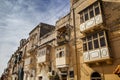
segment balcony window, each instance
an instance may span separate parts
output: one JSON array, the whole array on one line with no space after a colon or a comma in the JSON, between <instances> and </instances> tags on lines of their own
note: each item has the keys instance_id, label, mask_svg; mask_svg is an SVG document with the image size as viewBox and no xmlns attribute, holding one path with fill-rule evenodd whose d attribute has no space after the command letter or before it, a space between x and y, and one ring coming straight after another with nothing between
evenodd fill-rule
<instances>
[{"instance_id":1,"label":"balcony window","mask_svg":"<svg viewBox=\"0 0 120 80\"><path fill-rule=\"evenodd\" d=\"M84 10L79 13L80 15L80 23L83 23L84 21L85 18L85 22L86 21L98 15L98 13L99 15L101 11L100 10L100 4L101 3L97 2L92 5L88 7Z\"/></svg>"},{"instance_id":2,"label":"balcony window","mask_svg":"<svg viewBox=\"0 0 120 80\"><path fill-rule=\"evenodd\" d=\"M99 46L98 39L97 39L95 40L94 41L94 47L95 49L99 48Z\"/></svg>"},{"instance_id":3,"label":"balcony window","mask_svg":"<svg viewBox=\"0 0 120 80\"><path fill-rule=\"evenodd\" d=\"M100 12L99 7L96 7L95 10L95 15L98 15Z\"/></svg>"},{"instance_id":4,"label":"balcony window","mask_svg":"<svg viewBox=\"0 0 120 80\"><path fill-rule=\"evenodd\" d=\"M56 57L59 58L64 57L65 53L64 55L64 51L60 51L57 55L56 53Z\"/></svg>"},{"instance_id":5,"label":"balcony window","mask_svg":"<svg viewBox=\"0 0 120 80\"><path fill-rule=\"evenodd\" d=\"M87 51L87 44L85 42L83 45L83 51Z\"/></svg>"},{"instance_id":6,"label":"balcony window","mask_svg":"<svg viewBox=\"0 0 120 80\"><path fill-rule=\"evenodd\" d=\"M88 12L87 10L85 13L85 21L87 21L89 19Z\"/></svg>"},{"instance_id":7,"label":"balcony window","mask_svg":"<svg viewBox=\"0 0 120 80\"><path fill-rule=\"evenodd\" d=\"M94 13L93 8L92 6L89 11L90 17L90 18L94 17Z\"/></svg>"},{"instance_id":8,"label":"balcony window","mask_svg":"<svg viewBox=\"0 0 120 80\"><path fill-rule=\"evenodd\" d=\"M71 79L72 78L74 77L74 71L70 71L69 74Z\"/></svg>"},{"instance_id":9,"label":"balcony window","mask_svg":"<svg viewBox=\"0 0 120 80\"><path fill-rule=\"evenodd\" d=\"M94 6L95 10L95 15L96 15L100 14L100 10L98 2L97 4L96 2Z\"/></svg>"},{"instance_id":10,"label":"balcony window","mask_svg":"<svg viewBox=\"0 0 120 80\"><path fill-rule=\"evenodd\" d=\"M88 46L89 50L92 50L93 49L92 42L91 40L89 43L88 41Z\"/></svg>"},{"instance_id":11,"label":"balcony window","mask_svg":"<svg viewBox=\"0 0 120 80\"><path fill-rule=\"evenodd\" d=\"M102 47L106 46L105 42L105 38L103 37L101 38L100 39L100 43L101 47Z\"/></svg>"},{"instance_id":12,"label":"balcony window","mask_svg":"<svg viewBox=\"0 0 120 80\"><path fill-rule=\"evenodd\" d=\"M37 57L38 55L38 57L46 55L46 49L44 47L43 49L39 50Z\"/></svg>"},{"instance_id":13,"label":"balcony window","mask_svg":"<svg viewBox=\"0 0 120 80\"><path fill-rule=\"evenodd\" d=\"M101 75L97 72L93 72L91 75L91 80L102 80L101 77Z\"/></svg>"},{"instance_id":14,"label":"balcony window","mask_svg":"<svg viewBox=\"0 0 120 80\"><path fill-rule=\"evenodd\" d=\"M82 39L83 40L83 50L85 52L85 51L89 51L89 50L95 50L95 49L101 48L103 47L106 46L107 43L106 42L105 40L106 40L106 34L105 31L100 31L99 33L95 33L93 35L91 35ZM87 39L86 38L87 38ZM85 40L86 39L86 40ZM88 48L88 49L87 48Z\"/></svg>"}]
</instances>

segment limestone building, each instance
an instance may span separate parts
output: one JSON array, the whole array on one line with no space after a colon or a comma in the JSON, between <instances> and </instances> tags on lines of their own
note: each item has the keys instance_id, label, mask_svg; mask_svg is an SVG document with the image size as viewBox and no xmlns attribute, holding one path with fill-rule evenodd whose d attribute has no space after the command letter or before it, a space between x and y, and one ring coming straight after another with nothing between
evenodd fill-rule
<instances>
[{"instance_id":1,"label":"limestone building","mask_svg":"<svg viewBox=\"0 0 120 80\"><path fill-rule=\"evenodd\" d=\"M73 22L75 22L74 25L76 29L76 38L81 40L79 41L82 42L82 50L80 50L80 57L79 55L80 63L80 74L76 75L79 76L77 80L120 80L120 78L116 75L114 73L117 73L117 71L115 72L114 71L116 67L120 64L120 58L119 60L120 54L119 56L120 48L120 9L119 11L120 5L120 1L118 0L71 0L71 14L73 14ZM118 75L120 73L118 70ZM79 48L76 49L79 50Z\"/></svg>"}]
</instances>

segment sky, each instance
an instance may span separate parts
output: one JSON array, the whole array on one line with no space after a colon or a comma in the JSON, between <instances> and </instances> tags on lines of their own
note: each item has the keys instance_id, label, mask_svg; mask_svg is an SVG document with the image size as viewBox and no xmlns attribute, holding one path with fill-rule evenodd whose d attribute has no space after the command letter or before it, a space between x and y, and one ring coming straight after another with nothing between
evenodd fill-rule
<instances>
[{"instance_id":1,"label":"sky","mask_svg":"<svg viewBox=\"0 0 120 80\"><path fill-rule=\"evenodd\" d=\"M0 77L1 75L6 67L7 67L7 63L11 56L17 49L19 45L20 40L29 36L29 32L41 22L47 23L50 24L55 25L56 20L57 20L63 16L64 16L69 12L70 8L69 0L0 0Z\"/></svg>"}]
</instances>

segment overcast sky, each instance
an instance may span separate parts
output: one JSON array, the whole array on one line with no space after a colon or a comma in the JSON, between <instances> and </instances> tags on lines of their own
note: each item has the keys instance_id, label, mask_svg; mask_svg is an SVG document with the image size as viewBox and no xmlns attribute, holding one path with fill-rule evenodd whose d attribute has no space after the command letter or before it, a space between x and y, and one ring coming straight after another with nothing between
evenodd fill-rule
<instances>
[{"instance_id":1,"label":"overcast sky","mask_svg":"<svg viewBox=\"0 0 120 80\"><path fill-rule=\"evenodd\" d=\"M30 31L37 25L41 22L46 22L44 23L52 24L54 25L56 21L57 20L61 17L68 13L69 11L70 6L69 4L69 0L0 0L0 77L2 73L7 66L7 63L11 56L17 49L17 48L19 45L19 41L23 38L27 38Z\"/></svg>"}]
</instances>

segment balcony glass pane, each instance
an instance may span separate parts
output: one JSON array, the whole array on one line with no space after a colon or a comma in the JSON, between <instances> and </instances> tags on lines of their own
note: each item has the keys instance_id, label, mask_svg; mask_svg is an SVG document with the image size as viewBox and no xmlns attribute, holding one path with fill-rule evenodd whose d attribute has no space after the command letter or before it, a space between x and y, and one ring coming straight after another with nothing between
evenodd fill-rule
<instances>
[{"instance_id":1,"label":"balcony glass pane","mask_svg":"<svg viewBox=\"0 0 120 80\"><path fill-rule=\"evenodd\" d=\"M89 19L88 15L88 11L86 14L85 12L85 21L87 21Z\"/></svg>"},{"instance_id":2,"label":"balcony glass pane","mask_svg":"<svg viewBox=\"0 0 120 80\"><path fill-rule=\"evenodd\" d=\"M102 47L106 46L105 39L103 36L101 39L100 37L100 43L101 47Z\"/></svg>"},{"instance_id":3,"label":"balcony glass pane","mask_svg":"<svg viewBox=\"0 0 120 80\"><path fill-rule=\"evenodd\" d=\"M93 48L92 41L90 41L89 43L88 41L88 46L89 50L92 50Z\"/></svg>"},{"instance_id":4,"label":"balcony glass pane","mask_svg":"<svg viewBox=\"0 0 120 80\"><path fill-rule=\"evenodd\" d=\"M90 18L94 17L94 13L92 9L90 12Z\"/></svg>"},{"instance_id":5,"label":"balcony glass pane","mask_svg":"<svg viewBox=\"0 0 120 80\"><path fill-rule=\"evenodd\" d=\"M102 30L100 33L99 31L99 36L103 36L104 34L104 32Z\"/></svg>"},{"instance_id":6,"label":"balcony glass pane","mask_svg":"<svg viewBox=\"0 0 120 80\"><path fill-rule=\"evenodd\" d=\"M97 48L99 48L99 46L98 39L94 40L94 46L95 50Z\"/></svg>"},{"instance_id":7,"label":"balcony glass pane","mask_svg":"<svg viewBox=\"0 0 120 80\"><path fill-rule=\"evenodd\" d=\"M100 13L99 6L95 8L95 15L101 14Z\"/></svg>"},{"instance_id":8,"label":"balcony glass pane","mask_svg":"<svg viewBox=\"0 0 120 80\"><path fill-rule=\"evenodd\" d=\"M88 36L87 38L88 42L90 40L92 40L92 36Z\"/></svg>"}]
</instances>

